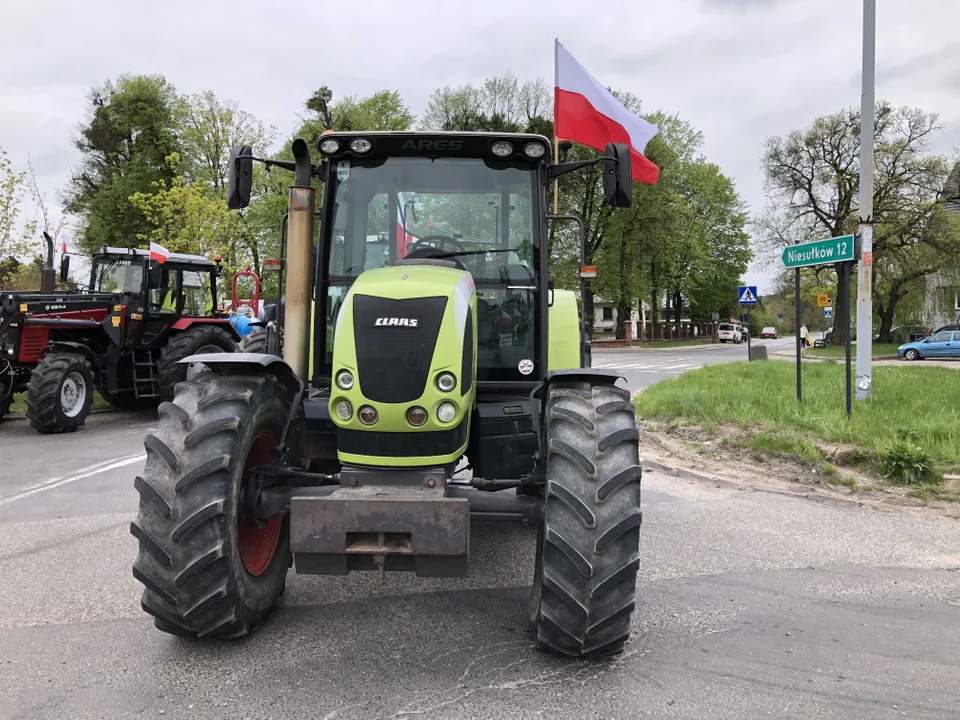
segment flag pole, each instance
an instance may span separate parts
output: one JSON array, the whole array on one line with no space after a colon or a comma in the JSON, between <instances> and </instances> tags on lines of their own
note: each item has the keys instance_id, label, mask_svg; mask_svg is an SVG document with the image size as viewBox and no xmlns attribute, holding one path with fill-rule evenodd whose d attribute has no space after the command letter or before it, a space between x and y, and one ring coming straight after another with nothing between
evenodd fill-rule
<instances>
[{"instance_id":1,"label":"flag pole","mask_svg":"<svg viewBox=\"0 0 960 720\"><path fill-rule=\"evenodd\" d=\"M559 179L557 176L554 180L553 214L558 215L559 185ZM559 138L554 134L553 151L553 158L554 164L559 164Z\"/></svg>"}]
</instances>

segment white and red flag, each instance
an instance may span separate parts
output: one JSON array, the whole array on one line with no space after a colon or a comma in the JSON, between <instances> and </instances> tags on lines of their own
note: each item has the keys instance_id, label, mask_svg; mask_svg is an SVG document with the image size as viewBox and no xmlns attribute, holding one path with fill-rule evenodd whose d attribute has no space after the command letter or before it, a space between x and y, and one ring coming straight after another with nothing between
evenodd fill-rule
<instances>
[{"instance_id":1,"label":"white and red flag","mask_svg":"<svg viewBox=\"0 0 960 720\"><path fill-rule=\"evenodd\" d=\"M149 256L151 260L157 260L161 265L169 258L169 251L165 248L157 243L151 241L150 246L150 252Z\"/></svg>"},{"instance_id":2,"label":"white and red flag","mask_svg":"<svg viewBox=\"0 0 960 720\"><path fill-rule=\"evenodd\" d=\"M634 181L656 185L660 168L643 155L647 142L659 132L657 126L631 112L602 85L556 40L555 45L555 72L554 133L556 137L577 142L603 152L608 142L624 143L630 147L632 176Z\"/></svg>"}]
</instances>

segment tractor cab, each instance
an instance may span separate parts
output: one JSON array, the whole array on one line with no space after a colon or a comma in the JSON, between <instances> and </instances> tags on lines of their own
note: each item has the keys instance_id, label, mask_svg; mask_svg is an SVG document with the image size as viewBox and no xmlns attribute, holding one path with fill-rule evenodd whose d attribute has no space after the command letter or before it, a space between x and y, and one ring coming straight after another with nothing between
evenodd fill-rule
<instances>
[{"instance_id":1,"label":"tractor cab","mask_svg":"<svg viewBox=\"0 0 960 720\"><path fill-rule=\"evenodd\" d=\"M216 301L216 281L221 272L221 266L201 256L177 253L171 253L163 263L150 259L148 252L140 249L114 248L104 246L100 253L93 255L90 288L92 292L109 292L123 295L129 311L151 316L162 322L165 317L211 317L215 315Z\"/></svg>"}]
</instances>

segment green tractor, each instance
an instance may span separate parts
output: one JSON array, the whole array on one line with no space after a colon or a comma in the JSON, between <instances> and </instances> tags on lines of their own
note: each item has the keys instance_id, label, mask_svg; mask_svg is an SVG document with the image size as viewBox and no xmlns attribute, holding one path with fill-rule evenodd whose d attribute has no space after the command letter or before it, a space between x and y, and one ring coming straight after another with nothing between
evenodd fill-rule
<instances>
[{"instance_id":1,"label":"green tractor","mask_svg":"<svg viewBox=\"0 0 960 720\"><path fill-rule=\"evenodd\" d=\"M287 572L341 575L357 570L451 577L467 576L471 520L514 521L537 527L537 551L528 613L537 648L574 657L619 654L629 637L639 564L640 496L639 436L629 393L615 384L620 375L589 368L589 338L574 292L555 290L548 274L548 221L574 220L579 218L548 214L545 187L563 174L601 162L607 203L617 208L631 205L630 149L612 142L598 161L550 163L550 140L538 134L335 132L320 136L321 161L314 167L305 141L294 141L294 161L260 160L245 146L231 151L228 206L237 209L249 203L253 160L293 171L284 266L285 293L279 330L270 343L261 329L239 353L185 357L210 369L177 386L173 400L159 405L158 431L145 437L145 468L135 481L141 503L131 530L140 543L132 573L144 586L142 605L160 630L177 635L222 638L241 637L264 621L284 591ZM321 208L316 212L312 178L322 181ZM319 243L314 247L314 217L319 217Z\"/></svg>"}]
</instances>

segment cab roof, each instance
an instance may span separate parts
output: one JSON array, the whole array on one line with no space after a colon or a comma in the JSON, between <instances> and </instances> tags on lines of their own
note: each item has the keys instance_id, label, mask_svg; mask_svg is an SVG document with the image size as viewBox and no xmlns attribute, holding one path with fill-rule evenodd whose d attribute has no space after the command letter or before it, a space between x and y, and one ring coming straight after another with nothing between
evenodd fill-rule
<instances>
[{"instance_id":1,"label":"cab roof","mask_svg":"<svg viewBox=\"0 0 960 720\"><path fill-rule=\"evenodd\" d=\"M198 255L170 252L167 259L168 262L180 264L197 265L211 268L215 266L212 261L205 257ZM120 248L107 246L103 246L97 256L122 256L149 257L149 251L137 248Z\"/></svg>"},{"instance_id":2,"label":"cab roof","mask_svg":"<svg viewBox=\"0 0 960 720\"><path fill-rule=\"evenodd\" d=\"M496 158L523 160L535 164L550 160L551 141L543 135L531 133L514 133L447 131L373 131L369 132L353 131L329 131L319 137L318 146L324 157L333 160L343 157L360 158L374 156L463 157ZM513 152L503 157L494 154L493 147L499 141L507 142L512 146ZM372 147L365 152L355 152L350 146L352 141L360 138L368 140ZM326 140L336 140L340 146L335 152L325 152L320 147ZM528 145L540 145L543 151L540 155L531 155L524 152Z\"/></svg>"}]
</instances>

